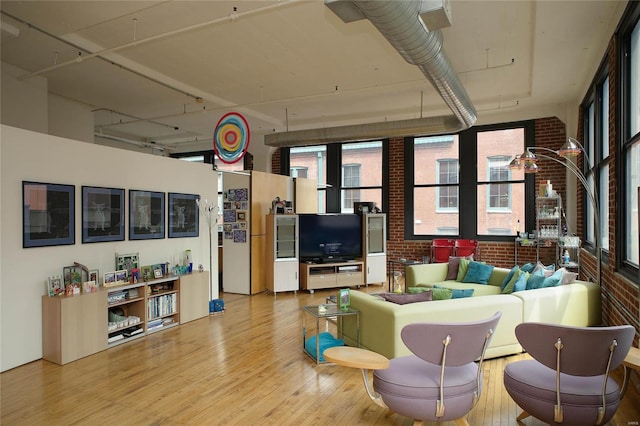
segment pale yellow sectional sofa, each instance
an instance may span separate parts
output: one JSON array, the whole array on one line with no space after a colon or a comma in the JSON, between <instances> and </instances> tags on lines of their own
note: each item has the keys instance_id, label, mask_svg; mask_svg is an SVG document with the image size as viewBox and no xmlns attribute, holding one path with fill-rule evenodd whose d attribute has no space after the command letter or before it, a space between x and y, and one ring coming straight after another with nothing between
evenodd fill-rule
<instances>
[{"instance_id":1,"label":"pale yellow sectional sofa","mask_svg":"<svg viewBox=\"0 0 640 426\"><path fill-rule=\"evenodd\" d=\"M522 349L515 335L515 327L522 322L541 322L577 326L593 326L601 324L601 304L600 289L597 284L576 280L569 284L552 287L520 291L509 294L501 294L501 285L510 269L494 268L487 284L463 283L446 279L448 270L448 263L411 265L406 270L406 287L439 285L447 288L474 289L473 297L422 302L401 305L386 301L375 295L357 291L351 291L351 307L360 311L360 346L391 358L407 355L411 352L401 340L400 333L405 325L418 322L438 322L445 321L460 322L477 320L489 317L497 311L502 311L502 316L486 354L490 358L519 353ZM355 320L353 316L345 316L342 328L343 336L347 345L355 346L357 337Z\"/></svg>"}]
</instances>

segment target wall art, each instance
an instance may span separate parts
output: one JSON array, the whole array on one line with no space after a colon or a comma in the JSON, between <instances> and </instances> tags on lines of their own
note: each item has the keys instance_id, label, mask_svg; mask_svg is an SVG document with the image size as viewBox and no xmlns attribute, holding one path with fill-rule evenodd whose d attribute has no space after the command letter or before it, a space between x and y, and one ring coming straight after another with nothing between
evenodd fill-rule
<instances>
[{"instance_id":1,"label":"target wall art","mask_svg":"<svg viewBox=\"0 0 640 426\"><path fill-rule=\"evenodd\" d=\"M216 126L214 133L213 144L215 153L222 162L229 164L235 163L242 159L246 153L250 142L250 131L248 123L242 115L234 112L230 112L221 117Z\"/></svg>"}]
</instances>

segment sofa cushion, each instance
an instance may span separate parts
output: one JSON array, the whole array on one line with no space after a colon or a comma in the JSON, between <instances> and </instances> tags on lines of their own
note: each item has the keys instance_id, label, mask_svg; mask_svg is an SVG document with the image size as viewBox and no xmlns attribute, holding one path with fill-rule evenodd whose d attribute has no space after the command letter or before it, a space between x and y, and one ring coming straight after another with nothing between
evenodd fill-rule
<instances>
[{"instance_id":1,"label":"sofa cushion","mask_svg":"<svg viewBox=\"0 0 640 426\"><path fill-rule=\"evenodd\" d=\"M538 261L532 272L536 272L541 269L544 270L545 277L549 277L550 276L555 272L556 268L555 264L551 264L546 266L540 262Z\"/></svg>"},{"instance_id":2,"label":"sofa cushion","mask_svg":"<svg viewBox=\"0 0 640 426\"><path fill-rule=\"evenodd\" d=\"M505 287L502 291L503 294L509 294L515 291L520 291L526 289L526 283L530 274L521 270L523 269L518 269L510 281Z\"/></svg>"},{"instance_id":3,"label":"sofa cushion","mask_svg":"<svg viewBox=\"0 0 640 426\"><path fill-rule=\"evenodd\" d=\"M432 289L433 295L433 300L446 300L451 299L453 294L453 290L446 288L434 288Z\"/></svg>"},{"instance_id":4,"label":"sofa cushion","mask_svg":"<svg viewBox=\"0 0 640 426\"><path fill-rule=\"evenodd\" d=\"M544 280L541 288L554 287L560 284L560 282L562 278L562 270L559 270L555 272L549 277L545 278L545 280Z\"/></svg>"},{"instance_id":5,"label":"sofa cushion","mask_svg":"<svg viewBox=\"0 0 640 426\"><path fill-rule=\"evenodd\" d=\"M456 280L458 272L461 259L473 260L473 254L465 257L461 257L451 256L449 257L448 266L448 273L446 279L449 280Z\"/></svg>"},{"instance_id":6,"label":"sofa cushion","mask_svg":"<svg viewBox=\"0 0 640 426\"><path fill-rule=\"evenodd\" d=\"M459 289L450 289L452 292L452 299L463 298L468 297L472 297L474 293L474 289L473 288L469 288L463 289L457 288ZM434 285L434 289L444 288L448 288L447 287L443 287L438 285Z\"/></svg>"},{"instance_id":7,"label":"sofa cushion","mask_svg":"<svg viewBox=\"0 0 640 426\"><path fill-rule=\"evenodd\" d=\"M543 283L547 276L544 268L540 268L531 273L527 281L526 286L527 290L533 289L542 288Z\"/></svg>"},{"instance_id":8,"label":"sofa cushion","mask_svg":"<svg viewBox=\"0 0 640 426\"><path fill-rule=\"evenodd\" d=\"M561 280L560 285L564 285L569 284L575 281L578 275L577 273L568 271L566 268L559 269L563 271Z\"/></svg>"},{"instance_id":9,"label":"sofa cushion","mask_svg":"<svg viewBox=\"0 0 640 426\"><path fill-rule=\"evenodd\" d=\"M517 292L526 290L526 284L530 276L530 273L524 271L516 281L514 285L513 292Z\"/></svg>"},{"instance_id":10,"label":"sofa cushion","mask_svg":"<svg viewBox=\"0 0 640 426\"><path fill-rule=\"evenodd\" d=\"M413 294L409 293L405 294L400 294L388 293L380 294L380 296L387 301L398 304L402 305L412 303L429 301L433 300L432 294L432 290L428 290L426 291Z\"/></svg>"},{"instance_id":11,"label":"sofa cushion","mask_svg":"<svg viewBox=\"0 0 640 426\"><path fill-rule=\"evenodd\" d=\"M501 290L503 290L512 279L513 278L515 273L519 270L519 266L516 265L511 269L505 278L502 282L501 286Z\"/></svg>"},{"instance_id":12,"label":"sofa cushion","mask_svg":"<svg viewBox=\"0 0 640 426\"><path fill-rule=\"evenodd\" d=\"M470 261L468 267L467 272L462 282L467 283L473 282L471 283L487 284L488 280L493 272L494 266L485 264L478 262L474 261Z\"/></svg>"},{"instance_id":13,"label":"sofa cushion","mask_svg":"<svg viewBox=\"0 0 640 426\"><path fill-rule=\"evenodd\" d=\"M456 279L457 280L455 281L462 282L467 272L470 261L471 260L465 259L460 259L460 262Z\"/></svg>"},{"instance_id":14,"label":"sofa cushion","mask_svg":"<svg viewBox=\"0 0 640 426\"><path fill-rule=\"evenodd\" d=\"M527 263L523 265L519 268L524 272L528 272L530 273L532 272L536 265L532 263Z\"/></svg>"}]
</instances>

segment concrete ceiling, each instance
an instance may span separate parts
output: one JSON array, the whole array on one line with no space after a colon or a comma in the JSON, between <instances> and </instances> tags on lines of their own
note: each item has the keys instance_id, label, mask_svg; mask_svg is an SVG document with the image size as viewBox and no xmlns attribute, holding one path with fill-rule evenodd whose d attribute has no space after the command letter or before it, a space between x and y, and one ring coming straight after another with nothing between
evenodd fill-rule
<instances>
[{"instance_id":1,"label":"concrete ceiling","mask_svg":"<svg viewBox=\"0 0 640 426\"><path fill-rule=\"evenodd\" d=\"M368 20L345 24L320 1L5 1L0 2L2 13L2 61L26 70L23 80L34 74L47 77L49 92L88 105L95 111L96 133L184 150L212 137L217 120L228 111L244 113L254 134L436 116L449 113L447 107L418 68L405 62ZM627 1L450 1L452 26L443 30L445 51L478 112L479 119L496 110L537 108L579 102L601 59ZM5 31L7 24L19 30L19 36Z\"/></svg>"}]
</instances>

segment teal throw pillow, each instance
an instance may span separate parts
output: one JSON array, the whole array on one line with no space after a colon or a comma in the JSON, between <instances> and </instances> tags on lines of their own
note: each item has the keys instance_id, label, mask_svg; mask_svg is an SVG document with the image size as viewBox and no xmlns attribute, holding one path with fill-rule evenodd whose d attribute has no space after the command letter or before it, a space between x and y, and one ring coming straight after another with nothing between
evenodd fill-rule
<instances>
[{"instance_id":1,"label":"teal throw pillow","mask_svg":"<svg viewBox=\"0 0 640 426\"><path fill-rule=\"evenodd\" d=\"M527 263L523 265L519 268L524 272L532 273L536 265L532 263Z\"/></svg>"},{"instance_id":2,"label":"teal throw pillow","mask_svg":"<svg viewBox=\"0 0 640 426\"><path fill-rule=\"evenodd\" d=\"M527 281L526 286L526 290L541 288L546 277L544 269L537 269L535 272L531 273Z\"/></svg>"},{"instance_id":3,"label":"teal throw pillow","mask_svg":"<svg viewBox=\"0 0 640 426\"><path fill-rule=\"evenodd\" d=\"M451 289L443 288L433 288L432 291L432 300L442 300L451 299L452 297L452 293L453 293Z\"/></svg>"},{"instance_id":4,"label":"teal throw pillow","mask_svg":"<svg viewBox=\"0 0 640 426\"><path fill-rule=\"evenodd\" d=\"M513 291L514 292L522 291L526 290L526 288L527 282L530 276L531 275L527 272L523 272L519 277L514 284Z\"/></svg>"},{"instance_id":5,"label":"teal throw pillow","mask_svg":"<svg viewBox=\"0 0 640 426\"><path fill-rule=\"evenodd\" d=\"M456 281L461 282L462 282L467 272L468 267L470 262L471 261L465 258L461 258L460 261L456 278Z\"/></svg>"},{"instance_id":6,"label":"teal throw pillow","mask_svg":"<svg viewBox=\"0 0 640 426\"><path fill-rule=\"evenodd\" d=\"M452 291L452 299L471 297L472 297L473 293L474 293L474 289L448 289ZM434 289L447 288L436 285L434 285Z\"/></svg>"},{"instance_id":7,"label":"teal throw pillow","mask_svg":"<svg viewBox=\"0 0 640 426\"><path fill-rule=\"evenodd\" d=\"M516 265L511 269L503 281L501 285L501 291L504 290L504 289L511 280L516 272L519 270L519 266Z\"/></svg>"},{"instance_id":8,"label":"teal throw pillow","mask_svg":"<svg viewBox=\"0 0 640 426\"><path fill-rule=\"evenodd\" d=\"M493 272L494 266L492 265L488 265L478 262L474 261L470 261L469 263L467 272L462 282L466 283L470 283L487 284L488 280Z\"/></svg>"},{"instance_id":9,"label":"teal throw pillow","mask_svg":"<svg viewBox=\"0 0 640 426\"><path fill-rule=\"evenodd\" d=\"M563 268L561 268L555 272L549 277L544 279L544 280L542 284L542 288L553 287L558 286L562 280Z\"/></svg>"}]
</instances>

